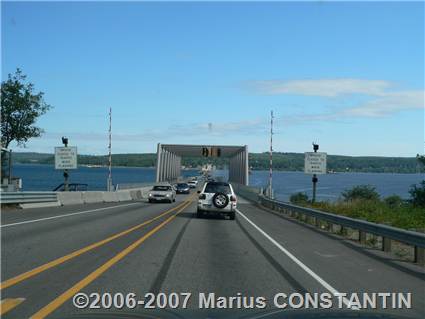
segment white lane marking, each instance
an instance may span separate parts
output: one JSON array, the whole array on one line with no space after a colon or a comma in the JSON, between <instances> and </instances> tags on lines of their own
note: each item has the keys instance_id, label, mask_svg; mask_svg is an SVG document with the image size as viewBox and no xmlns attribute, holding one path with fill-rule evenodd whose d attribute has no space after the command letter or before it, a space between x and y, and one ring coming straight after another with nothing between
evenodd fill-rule
<instances>
[{"instance_id":1,"label":"white lane marking","mask_svg":"<svg viewBox=\"0 0 425 319\"><path fill-rule=\"evenodd\" d=\"M38 222L48 220L62 218L71 216L95 212L98 211L105 210L127 206L141 204L139 203L131 203L127 204L119 205L114 206L101 208L90 210L72 213L62 215L58 215L49 217L32 220L25 221L21 222L7 224L5 225L1 225L1 228L19 225L25 224Z\"/></svg>"},{"instance_id":2,"label":"white lane marking","mask_svg":"<svg viewBox=\"0 0 425 319\"><path fill-rule=\"evenodd\" d=\"M306 272L318 282L325 288L335 296L341 296L342 294L340 293L312 270L281 245L269 235L247 217L238 209L236 211L250 224L279 249ZM346 297L342 297L342 300L346 306L350 309L355 309L355 307L351 306L350 302Z\"/></svg>"}]
</instances>

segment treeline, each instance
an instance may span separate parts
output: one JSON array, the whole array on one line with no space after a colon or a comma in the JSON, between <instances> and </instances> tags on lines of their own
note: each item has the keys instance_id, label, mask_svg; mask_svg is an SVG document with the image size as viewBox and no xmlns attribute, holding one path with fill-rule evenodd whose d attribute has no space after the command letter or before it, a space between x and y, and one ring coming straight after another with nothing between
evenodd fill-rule
<instances>
[{"instance_id":1,"label":"treeline","mask_svg":"<svg viewBox=\"0 0 425 319\"><path fill-rule=\"evenodd\" d=\"M335 155L327 155L327 169L336 172L369 172L392 173L413 173L424 172L423 167L415 157L358 157ZM300 153L273 153L273 168L277 170L294 171L300 171L304 170L304 154ZM255 154L250 154L250 164L254 169L265 170L269 168L269 153L257 153Z\"/></svg>"},{"instance_id":2,"label":"treeline","mask_svg":"<svg viewBox=\"0 0 425 319\"><path fill-rule=\"evenodd\" d=\"M327 166L328 170L338 172L372 172L395 173L413 173L424 172L423 166L418 161L415 157L406 158L404 157L358 157L334 155L327 155ZM150 153L143 154L112 154L112 162L114 166L143 167L154 167L156 160L156 154ZM273 155L273 167L275 170L290 171L302 171L304 168L304 154L300 153L285 153L275 152ZM16 152L12 154L14 163L27 163L54 164L54 154L40 153ZM196 168L208 163L216 165L218 169L226 168L229 160L225 158L215 158L187 157L182 159L182 165L189 167ZM269 167L269 153L266 152L262 153L249 153L249 163L252 170L267 170ZM79 165L108 165L108 155L97 156L91 155L78 155L78 161Z\"/></svg>"}]
</instances>

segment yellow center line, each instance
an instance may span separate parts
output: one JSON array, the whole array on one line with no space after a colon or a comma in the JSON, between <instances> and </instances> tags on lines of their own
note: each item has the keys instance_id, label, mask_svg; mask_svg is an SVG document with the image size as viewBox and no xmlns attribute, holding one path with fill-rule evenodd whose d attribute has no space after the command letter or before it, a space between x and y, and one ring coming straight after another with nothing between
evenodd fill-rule
<instances>
[{"instance_id":1,"label":"yellow center line","mask_svg":"<svg viewBox=\"0 0 425 319\"><path fill-rule=\"evenodd\" d=\"M2 300L0 304L0 316L3 315L9 311L14 308L25 300L25 298L8 298L3 300Z\"/></svg>"},{"instance_id":2,"label":"yellow center line","mask_svg":"<svg viewBox=\"0 0 425 319\"><path fill-rule=\"evenodd\" d=\"M0 284L0 290L10 287L16 284L43 272L51 268L59 265L67 261L83 254L87 252L103 245L138 229L144 226L149 224L165 215L166 215L182 207L193 199L194 195L192 195L186 200L178 205L151 219L140 224L95 243L82 248L69 254L56 259L19 275L9 279L5 281Z\"/></svg>"},{"instance_id":3,"label":"yellow center line","mask_svg":"<svg viewBox=\"0 0 425 319\"><path fill-rule=\"evenodd\" d=\"M111 267L122 259L130 253L140 245L147 239L157 232L163 227L171 221L181 212L190 205L192 204L192 202L188 202L173 215L168 218L160 224L123 250L98 268L80 281L37 312L30 319L39 319L44 318L61 306L64 303L75 295L75 294L88 285L101 275Z\"/></svg>"}]
</instances>

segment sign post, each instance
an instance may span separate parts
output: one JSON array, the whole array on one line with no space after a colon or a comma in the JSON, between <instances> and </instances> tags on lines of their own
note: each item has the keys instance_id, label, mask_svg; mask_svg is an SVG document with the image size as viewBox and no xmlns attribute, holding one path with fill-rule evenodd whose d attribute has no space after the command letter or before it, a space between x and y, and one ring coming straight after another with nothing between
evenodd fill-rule
<instances>
[{"instance_id":1,"label":"sign post","mask_svg":"<svg viewBox=\"0 0 425 319\"><path fill-rule=\"evenodd\" d=\"M55 147L55 169L64 169L63 177L64 175L64 190L67 191L69 190L68 183L69 176L68 169L77 169L77 147L68 147L68 138L62 137L62 141L65 147Z\"/></svg>"},{"instance_id":2,"label":"sign post","mask_svg":"<svg viewBox=\"0 0 425 319\"><path fill-rule=\"evenodd\" d=\"M313 148L314 152L305 152L305 174L313 174L312 180L313 184L313 192L312 203L314 203L316 199L316 188L318 180L317 174L326 174L326 153L321 152L317 152L319 145L313 143Z\"/></svg>"}]
</instances>

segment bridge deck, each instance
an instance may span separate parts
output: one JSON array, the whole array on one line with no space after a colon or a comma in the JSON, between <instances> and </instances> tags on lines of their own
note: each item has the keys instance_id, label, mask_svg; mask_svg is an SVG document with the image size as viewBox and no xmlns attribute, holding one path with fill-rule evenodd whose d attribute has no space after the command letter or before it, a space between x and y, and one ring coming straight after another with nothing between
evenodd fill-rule
<instances>
[{"instance_id":1,"label":"bridge deck","mask_svg":"<svg viewBox=\"0 0 425 319\"><path fill-rule=\"evenodd\" d=\"M283 218L251 205L243 199L238 206L240 211L235 221L213 218L197 219L194 214L196 209L193 197L181 195L175 204L150 204L142 202L85 205L43 209L31 209L24 212L6 211L2 213L2 282L43 265L35 274L11 284L8 288L2 289L2 298L25 298L5 314L3 318L22 318L29 317L53 301L57 302L44 309L53 316L62 317L68 314L88 311L76 309L65 292L83 279L81 289L84 293L101 292L137 293L141 298L145 292L192 292L189 308L197 307L197 294L213 292L220 296L235 296L238 292L245 296L265 296L270 304L274 294L281 292L327 292L326 283L340 292L413 292L413 309L403 311L391 309L385 310L394 314L403 314L423 318L425 313L424 270L414 265L396 262L376 252L367 250L347 241ZM145 238L134 249L114 263L113 257L141 238ZM72 256L68 254L98 242L98 246ZM163 222L180 210L166 211L181 206L181 212L164 224ZM47 263L67 255L68 260L60 260L53 266ZM103 273L98 268L108 262L112 263ZM142 225L130 232L122 233L137 225ZM289 256L284 250L297 258L298 262ZM110 239L113 234L121 233L118 237ZM111 240L102 244L106 237ZM184 200L189 200L186 208Z\"/></svg>"}]
</instances>

